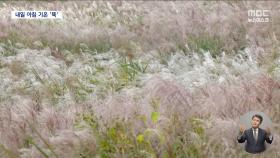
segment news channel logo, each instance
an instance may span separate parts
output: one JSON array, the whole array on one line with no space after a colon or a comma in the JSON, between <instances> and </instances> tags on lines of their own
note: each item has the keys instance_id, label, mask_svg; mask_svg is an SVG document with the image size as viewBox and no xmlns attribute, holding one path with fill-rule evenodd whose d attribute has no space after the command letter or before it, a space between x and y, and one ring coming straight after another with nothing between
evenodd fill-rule
<instances>
[{"instance_id":1,"label":"news channel logo","mask_svg":"<svg viewBox=\"0 0 280 158\"><path fill-rule=\"evenodd\" d=\"M269 14L269 10L248 10L248 22L251 23L268 23L270 21Z\"/></svg>"}]
</instances>

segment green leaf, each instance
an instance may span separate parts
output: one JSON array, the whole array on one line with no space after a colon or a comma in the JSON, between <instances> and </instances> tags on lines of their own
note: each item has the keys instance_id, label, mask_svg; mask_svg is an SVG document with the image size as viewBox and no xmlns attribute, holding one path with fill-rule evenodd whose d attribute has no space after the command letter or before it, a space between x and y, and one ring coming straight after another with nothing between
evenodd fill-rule
<instances>
[{"instance_id":1,"label":"green leaf","mask_svg":"<svg viewBox=\"0 0 280 158\"><path fill-rule=\"evenodd\" d=\"M144 140L144 135L143 134L139 134L137 137L137 142L142 143Z\"/></svg>"},{"instance_id":2,"label":"green leaf","mask_svg":"<svg viewBox=\"0 0 280 158\"><path fill-rule=\"evenodd\" d=\"M159 112L152 112L151 117L151 118L154 124L155 123L158 121L159 116Z\"/></svg>"}]
</instances>

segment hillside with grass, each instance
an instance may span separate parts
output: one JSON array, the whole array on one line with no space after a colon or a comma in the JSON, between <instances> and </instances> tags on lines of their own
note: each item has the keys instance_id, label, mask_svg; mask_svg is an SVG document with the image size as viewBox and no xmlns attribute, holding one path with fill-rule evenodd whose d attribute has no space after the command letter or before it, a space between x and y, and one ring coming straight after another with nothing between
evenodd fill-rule
<instances>
[{"instance_id":1,"label":"hillside with grass","mask_svg":"<svg viewBox=\"0 0 280 158\"><path fill-rule=\"evenodd\" d=\"M1 1L0 6L0 158L7 158L207 158L244 158L251 157L236 140L239 128L239 117L249 111L262 111L270 117L273 123L272 132L275 140L264 153L257 156L275 158L280 157L280 123L280 13L280 3L276 1L264 2L249 1L245 2L167 1L125 1L121 2L115 1L96 2L86 1L43 2L35 1L29 2ZM63 12L63 20L16 20L10 18L12 10L57 10ZM249 23L247 14L249 9L268 9L270 21L266 23Z\"/></svg>"}]
</instances>

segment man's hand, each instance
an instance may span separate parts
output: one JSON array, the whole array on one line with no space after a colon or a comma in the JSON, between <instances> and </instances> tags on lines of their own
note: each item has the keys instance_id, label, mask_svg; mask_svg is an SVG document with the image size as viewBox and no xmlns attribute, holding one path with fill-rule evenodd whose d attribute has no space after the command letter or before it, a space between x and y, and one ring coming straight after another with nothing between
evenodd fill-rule
<instances>
[{"instance_id":1,"label":"man's hand","mask_svg":"<svg viewBox=\"0 0 280 158\"><path fill-rule=\"evenodd\" d=\"M270 129L268 126L265 130L267 135L270 135L271 134Z\"/></svg>"},{"instance_id":2,"label":"man's hand","mask_svg":"<svg viewBox=\"0 0 280 158\"><path fill-rule=\"evenodd\" d=\"M239 143L244 143L246 140L246 135L244 134L245 130L245 126L241 124L240 126L239 124L240 130L239 128L239 133L237 137L238 144Z\"/></svg>"},{"instance_id":3,"label":"man's hand","mask_svg":"<svg viewBox=\"0 0 280 158\"><path fill-rule=\"evenodd\" d=\"M240 125L240 131L239 129L240 133L243 133L245 130L245 126L244 125Z\"/></svg>"},{"instance_id":4,"label":"man's hand","mask_svg":"<svg viewBox=\"0 0 280 158\"><path fill-rule=\"evenodd\" d=\"M270 128L267 127L265 130L266 134L266 142L270 144L272 143L273 139L273 137L271 133Z\"/></svg>"}]
</instances>

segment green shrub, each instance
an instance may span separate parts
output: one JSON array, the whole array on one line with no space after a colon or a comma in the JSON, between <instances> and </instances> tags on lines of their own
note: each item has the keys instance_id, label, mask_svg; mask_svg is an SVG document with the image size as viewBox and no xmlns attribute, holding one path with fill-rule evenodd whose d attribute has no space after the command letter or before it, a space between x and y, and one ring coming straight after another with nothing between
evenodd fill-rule
<instances>
[{"instance_id":1,"label":"green shrub","mask_svg":"<svg viewBox=\"0 0 280 158\"><path fill-rule=\"evenodd\" d=\"M144 73L145 73L148 65L136 60L125 58L124 58L119 61L119 71L116 73L115 74L116 80L117 78L117 83L114 85L112 86L115 86L114 90L118 91L127 86L136 79L139 74Z\"/></svg>"},{"instance_id":2,"label":"green shrub","mask_svg":"<svg viewBox=\"0 0 280 158\"><path fill-rule=\"evenodd\" d=\"M224 44L221 39L217 36L213 36L207 35L195 36L193 35L188 38L188 42L187 40L190 49L201 54L205 52L205 51L209 51L211 55L211 56L215 58L221 54L223 50Z\"/></svg>"}]
</instances>

